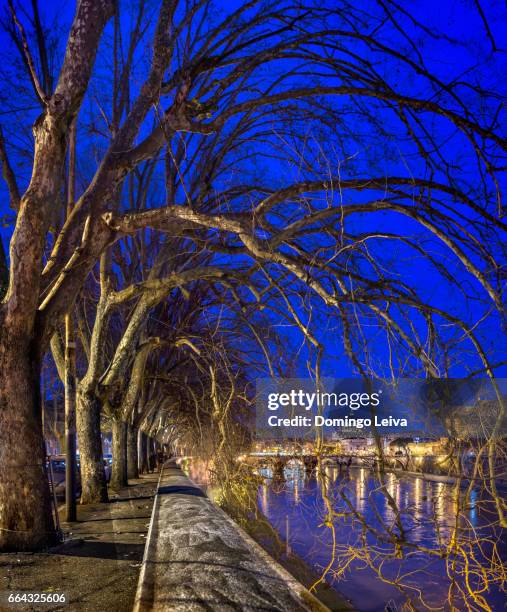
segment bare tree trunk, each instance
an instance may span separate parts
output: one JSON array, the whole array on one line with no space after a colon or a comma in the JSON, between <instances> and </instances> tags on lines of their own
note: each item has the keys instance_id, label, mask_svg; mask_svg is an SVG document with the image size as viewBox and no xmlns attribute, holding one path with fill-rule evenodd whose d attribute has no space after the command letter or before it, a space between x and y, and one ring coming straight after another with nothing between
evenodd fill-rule
<instances>
[{"instance_id":1,"label":"bare tree trunk","mask_svg":"<svg viewBox=\"0 0 507 612\"><path fill-rule=\"evenodd\" d=\"M146 438L145 434L140 428L138 431L138 458L139 474L147 473L148 469L147 459Z\"/></svg>"},{"instance_id":2,"label":"bare tree trunk","mask_svg":"<svg viewBox=\"0 0 507 612\"><path fill-rule=\"evenodd\" d=\"M150 470L151 471L155 472L157 469L156 443L156 441L153 437L149 436L148 439L148 458Z\"/></svg>"},{"instance_id":3,"label":"bare tree trunk","mask_svg":"<svg viewBox=\"0 0 507 612\"><path fill-rule=\"evenodd\" d=\"M66 441L65 430L62 431L58 426L58 400L56 394L53 393L52 404L53 402L53 418L55 435L57 439L59 448L59 454L66 454ZM53 386L53 384L50 385Z\"/></svg>"},{"instance_id":4,"label":"bare tree trunk","mask_svg":"<svg viewBox=\"0 0 507 612\"><path fill-rule=\"evenodd\" d=\"M127 432L127 475L128 479L134 479L139 478L138 459L138 446L137 442L138 434L137 429L129 422Z\"/></svg>"},{"instance_id":5,"label":"bare tree trunk","mask_svg":"<svg viewBox=\"0 0 507 612\"><path fill-rule=\"evenodd\" d=\"M140 443L139 460L141 468L141 474L147 474L150 470L149 454L148 445L148 436L142 430L140 433Z\"/></svg>"},{"instance_id":6,"label":"bare tree trunk","mask_svg":"<svg viewBox=\"0 0 507 612\"><path fill-rule=\"evenodd\" d=\"M76 453L76 364L75 345L73 325L73 318L71 314L65 315L65 378L64 382L65 392L65 422L66 486L65 490L66 498L66 520L69 522L75 521L77 517L76 506L76 474L77 470Z\"/></svg>"},{"instance_id":7,"label":"bare tree trunk","mask_svg":"<svg viewBox=\"0 0 507 612\"><path fill-rule=\"evenodd\" d=\"M66 438L65 433L56 433L56 437L58 442L59 449L59 453L62 454L66 454Z\"/></svg>"},{"instance_id":8,"label":"bare tree trunk","mask_svg":"<svg viewBox=\"0 0 507 612\"><path fill-rule=\"evenodd\" d=\"M76 350L73 313L69 312L64 316L65 326L65 356L64 360L65 370L64 386L65 390L65 424L66 456L66 485L65 489L66 499L66 522L72 522L77 520L76 499L76 480L77 472L76 449ZM72 122L69 134L69 167L67 191L67 218L70 216L75 197L76 149L76 118Z\"/></svg>"},{"instance_id":9,"label":"bare tree trunk","mask_svg":"<svg viewBox=\"0 0 507 612\"><path fill-rule=\"evenodd\" d=\"M50 494L46 469L40 405L39 374L39 365L31 360L29 356L32 352L26 339L12 338L3 327L0 320L0 463L2 474L0 480L0 550L33 550L51 543L56 539L51 509Z\"/></svg>"},{"instance_id":10,"label":"bare tree trunk","mask_svg":"<svg viewBox=\"0 0 507 612\"><path fill-rule=\"evenodd\" d=\"M33 125L34 146L32 174L27 190L15 207L17 211L16 226L10 244L10 272L8 289L0 310L0 550L37 549L52 541L55 535L46 470L41 416L39 359L44 352L44 326L40 322L40 295L43 260L51 218L58 206L58 196L62 183L62 171L65 155L67 130L82 102L94 63L97 49L105 25L114 11L114 2L110 0L81 0L77 6L57 84L52 95L43 92L37 77L32 73L34 87L44 109ZM73 292L67 292L68 307L72 306ZM5 280L5 261L2 261L0 273ZM2 279L1 292L6 290Z\"/></svg>"},{"instance_id":11,"label":"bare tree trunk","mask_svg":"<svg viewBox=\"0 0 507 612\"><path fill-rule=\"evenodd\" d=\"M80 456L82 491L81 496L81 504L108 502L107 485L105 475L102 452L102 445L100 423L100 402L93 392L87 391L81 384L78 388L77 417L77 430Z\"/></svg>"},{"instance_id":12,"label":"bare tree trunk","mask_svg":"<svg viewBox=\"0 0 507 612\"><path fill-rule=\"evenodd\" d=\"M112 419L112 472L110 484L111 488L115 490L128 486L127 473L127 423L121 419Z\"/></svg>"}]
</instances>

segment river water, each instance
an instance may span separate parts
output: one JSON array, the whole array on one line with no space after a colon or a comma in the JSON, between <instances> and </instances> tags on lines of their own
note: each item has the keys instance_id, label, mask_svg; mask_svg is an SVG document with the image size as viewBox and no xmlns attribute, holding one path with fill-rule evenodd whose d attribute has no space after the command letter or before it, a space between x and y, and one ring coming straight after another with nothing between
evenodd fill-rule
<instances>
[{"instance_id":1,"label":"river water","mask_svg":"<svg viewBox=\"0 0 507 612\"><path fill-rule=\"evenodd\" d=\"M454 577L455 581L453 605L455 610L486 609L467 597L472 607L468 609L459 591L465 589L466 577L472 587L485 586L480 566L492 567L486 560L493 558L494 571L489 574L487 587L480 595L493 611L507 609L507 595L499 590L498 580L507 556L505 533L495 526L494 507L490 499L473 490L467 505L457 513L458 502L451 485L428 481L421 478L391 474L385 475L385 495L371 470L352 466L349 470L329 466L325 468L325 475L307 474L298 464L285 468L285 481L274 480L268 468L257 470L266 480L259 488L258 504L261 511L294 553L320 572L329 567L325 580L348 599L356 609L366 612L389 610L429 609L452 610L447 598ZM444 559L431 553L447 548L456 526L458 530L461 552ZM387 536L390 528L397 533L404 529L407 544L396 551ZM325 524L331 507L335 514L331 523ZM389 502L389 495L395 504Z\"/></svg>"}]
</instances>

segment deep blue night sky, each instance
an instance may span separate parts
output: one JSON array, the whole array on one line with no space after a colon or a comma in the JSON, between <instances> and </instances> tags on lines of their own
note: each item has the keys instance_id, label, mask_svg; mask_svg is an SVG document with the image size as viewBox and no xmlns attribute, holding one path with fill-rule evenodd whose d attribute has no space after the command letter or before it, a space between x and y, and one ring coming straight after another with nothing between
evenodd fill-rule
<instances>
[{"instance_id":1,"label":"deep blue night sky","mask_svg":"<svg viewBox=\"0 0 507 612\"><path fill-rule=\"evenodd\" d=\"M493 90L498 94L497 105L506 101L507 45L507 11L504 2L490 0L481 3L498 50L491 53L491 43L476 5L472 0L416 1L400 1L397 9L402 31L386 26L386 38L401 51L422 56L427 69L443 81L462 80ZM360 232L371 229L404 235L417 234L424 242L424 248L442 261L450 274L461 283L469 283L470 299L466 300L423 258L401 243L391 245L387 261L393 272L408 280L423 300L445 308L471 323L478 322L478 332L492 361L504 360L507 346L502 323L490 307L482 289L444 245L416 226L415 221L391 212L380 212L373 215L355 215L348 228ZM421 168L417 152L404 138L390 113L382 113L378 116L384 124L385 134L373 131L354 115L347 120L351 134L342 141L342 150L336 151L325 141L319 143L331 161L352 156L358 158L343 166L344 175L416 175ZM30 172L30 160L25 152L30 146L30 126L39 111L27 85L21 84L16 76L19 60L8 36L0 30L0 120L21 189L26 187ZM100 99L107 111L108 105L106 91L110 83L107 52L112 30L109 23L99 54L95 74L81 112L79 128L78 192L95 171L93 149L103 150L103 141L91 128L89 117L93 108L96 116L96 126L101 126L95 100ZM339 333L339 322L314 295L313 330L326 348L322 368L325 375L346 376L355 372L344 356ZM475 184L478 170L465 139L441 119L431 119L431 132L437 135L442 156L455 164L456 176L466 184ZM270 186L283 186L295 177L292 165L271 156L278 139L274 137L259 144L253 153L257 171ZM422 81L394 59L388 61L369 50L369 58L381 76L407 95L430 97ZM41 2L44 23L56 36L56 58L60 59L74 6L74 2ZM300 333L287 327L278 328L287 341L287 351L298 355L295 374L305 374L308 354ZM373 326L367 329L369 348L382 375L387 357L385 340ZM6 251L14 220L8 206L8 198L4 183L0 181L0 214L3 218L1 237ZM479 366L476 356L464 352L460 362L456 362L452 374L458 377ZM236 175L251 173L251 157L235 164ZM462 87L459 94L472 105L477 105L477 96L470 88ZM363 11L376 13L380 10L377 3L366 1L360 4ZM481 109L484 125L492 118L495 108L491 105ZM136 3L124 3L122 25L128 30L130 16L128 7ZM384 257L382 240L372 246L372 252ZM287 325L274 313L271 321L278 326ZM225 10L229 11L242 3L227 1ZM214 184L218 188L232 179L223 177ZM504 194L507 180L503 171L500 187ZM507 376L507 365L497 369L496 374ZM364 131L363 150L356 145ZM141 54L137 58L141 73L144 59ZM359 42L354 44L358 52L366 52ZM22 4L28 12L31 3L25 0ZM303 316L302 305L294 305ZM414 319L414 326L418 329L421 322ZM149 2L152 11L158 3Z\"/></svg>"}]
</instances>

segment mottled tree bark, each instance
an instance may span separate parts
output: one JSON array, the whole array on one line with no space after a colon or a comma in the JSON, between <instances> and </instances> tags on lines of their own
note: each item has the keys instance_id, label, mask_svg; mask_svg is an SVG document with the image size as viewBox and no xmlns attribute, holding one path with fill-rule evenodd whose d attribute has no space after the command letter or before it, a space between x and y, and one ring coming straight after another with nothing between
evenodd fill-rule
<instances>
[{"instance_id":1,"label":"mottled tree bark","mask_svg":"<svg viewBox=\"0 0 507 612\"><path fill-rule=\"evenodd\" d=\"M83 385L79 385L77 399L77 431L80 456L82 493L81 494L81 504L108 502L107 486L103 461L100 421L101 404L93 392L88 391Z\"/></svg>"},{"instance_id":2,"label":"mottled tree bark","mask_svg":"<svg viewBox=\"0 0 507 612\"><path fill-rule=\"evenodd\" d=\"M10 243L9 283L0 311L0 550L37 549L54 539L54 529L45 464L39 390L40 381L39 360L45 349L42 339L45 331L38 322L42 268L48 230L57 205L62 184L68 129L78 111L87 88L102 32L115 7L113 0L81 0L77 6L57 84L53 93L38 90L42 112L33 125L34 147L32 173L27 190L16 205L17 214L15 230ZM67 311L71 306L76 294L68 292Z\"/></svg>"},{"instance_id":3,"label":"mottled tree bark","mask_svg":"<svg viewBox=\"0 0 507 612\"><path fill-rule=\"evenodd\" d=\"M65 428L66 450L66 483L65 487L66 505L66 521L71 522L77 519L76 497L77 487L77 468L76 407L76 347L74 329L74 319L71 311L64 316L65 326L65 352L64 359L65 373L64 378L65 400ZM70 216L75 198L76 162L76 118L71 125L69 137L69 151L67 195L67 218Z\"/></svg>"},{"instance_id":4,"label":"mottled tree bark","mask_svg":"<svg viewBox=\"0 0 507 612\"><path fill-rule=\"evenodd\" d=\"M55 541L55 536L45 458L39 390L39 365L32 359L29 344L26 338L9 336L0 319L0 468L2 472L0 480L0 549L17 551L38 549Z\"/></svg>"},{"instance_id":5,"label":"mottled tree bark","mask_svg":"<svg viewBox=\"0 0 507 612\"><path fill-rule=\"evenodd\" d=\"M113 418L112 423L112 472L110 484L111 488L115 490L128 486L127 473L127 424L124 420Z\"/></svg>"},{"instance_id":6,"label":"mottled tree bark","mask_svg":"<svg viewBox=\"0 0 507 612\"><path fill-rule=\"evenodd\" d=\"M138 459L138 430L132 425L128 423L127 436L127 475L128 479L134 479L139 478Z\"/></svg>"}]
</instances>

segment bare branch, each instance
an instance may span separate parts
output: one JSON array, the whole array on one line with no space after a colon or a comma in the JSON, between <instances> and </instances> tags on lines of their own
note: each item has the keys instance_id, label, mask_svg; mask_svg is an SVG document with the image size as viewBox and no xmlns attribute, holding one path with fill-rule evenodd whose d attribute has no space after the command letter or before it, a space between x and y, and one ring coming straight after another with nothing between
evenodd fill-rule
<instances>
[{"instance_id":1,"label":"bare branch","mask_svg":"<svg viewBox=\"0 0 507 612\"><path fill-rule=\"evenodd\" d=\"M40 83L33 58L29 46L25 30L17 15L14 5L13 0L8 0L11 15L14 23L19 33L23 55L30 77L34 90L39 100L43 106L47 103L47 94Z\"/></svg>"},{"instance_id":2,"label":"bare branch","mask_svg":"<svg viewBox=\"0 0 507 612\"><path fill-rule=\"evenodd\" d=\"M20 202L20 196L16 178L8 158L2 128L0 125L0 161L2 164L3 176L8 188L10 199L10 205L13 210L18 211Z\"/></svg>"}]
</instances>

